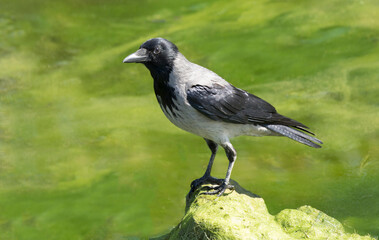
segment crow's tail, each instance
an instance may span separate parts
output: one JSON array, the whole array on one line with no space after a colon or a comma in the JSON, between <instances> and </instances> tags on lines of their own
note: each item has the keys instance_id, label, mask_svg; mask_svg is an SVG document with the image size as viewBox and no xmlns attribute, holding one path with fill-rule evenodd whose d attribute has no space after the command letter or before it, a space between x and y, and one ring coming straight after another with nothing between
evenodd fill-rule
<instances>
[{"instance_id":1,"label":"crow's tail","mask_svg":"<svg viewBox=\"0 0 379 240\"><path fill-rule=\"evenodd\" d=\"M265 127L272 131L280 134L287 137L311 147L317 148L321 148L322 147L318 144L322 144L322 142L318 139L312 136L310 136L300 131L284 125L282 125L266 124Z\"/></svg>"}]
</instances>

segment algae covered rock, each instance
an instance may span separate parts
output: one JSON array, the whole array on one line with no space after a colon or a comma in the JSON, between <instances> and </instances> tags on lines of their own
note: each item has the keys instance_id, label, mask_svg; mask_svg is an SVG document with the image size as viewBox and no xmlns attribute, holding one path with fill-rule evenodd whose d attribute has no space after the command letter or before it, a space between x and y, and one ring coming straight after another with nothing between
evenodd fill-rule
<instances>
[{"instance_id":1,"label":"algae covered rock","mask_svg":"<svg viewBox=\"0 0 379 240\"><path fill-rule=\"evenodd\" d=\"M357 234L352 234L346 233L341 223L335 219L318 210L313 208L309 206L303 206L297 209L287 209L283 210L275 216L275 220L280 224L286 233L290 235L294 239L361 239L374 239L370 237L366 236L362 237Z\"/></svg>"},{"instance_id":2,"label":"algae covered rock","mask_svg":"<svg viewBox=\"0 0 379 240\"><path fill-rule=\"evenodd\" d=\"M180 223L168 234L154 239L157 240L206 240L210 239L219 240L266 239L374 239L368 236L360 236L356 234L350 234L345 232L341 223L320 211L309 206L304 206L297 209L285 209L275 216L271 215L268 211L264 201L262 198L242 188L234 180L235 191L228 192L221 197L210 195L202 195L203 190L199 190L190 196L187 196L186 212Z\"/></svg>"}]
</instances>

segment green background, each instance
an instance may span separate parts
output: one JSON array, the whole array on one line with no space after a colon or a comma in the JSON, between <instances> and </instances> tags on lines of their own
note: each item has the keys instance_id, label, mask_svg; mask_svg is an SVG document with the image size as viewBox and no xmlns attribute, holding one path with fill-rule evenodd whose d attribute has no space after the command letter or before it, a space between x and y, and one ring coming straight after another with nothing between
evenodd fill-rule
<instances>
[{"instance_id":1,"label":"green background","mask_svg":"<svg viewBox=\"0 0 379 240\"><path fill-rule=\"evenodd\" d=\"M307 124L324 143L323 149L313 149L284 138L264 138L240 137L232 140L239 155L231 177L243 187L263 197L273 215L283 209L310 205L338 219L348 231L379 236L379 140L378 135L379 113L379 2L375 0L323 0L253 1L231 0L209 1L143 0L139 1L95 0L74 1L22 0L0 0L0 239L138 239L165 233L178 223L183 214L186 194L192 180L201 176L205 170L210 154L204 140L175 127L167 120L156 102L150 75L142 64L122 64L122 59L137 49L147 39L160 36L173 41L188 59L212 70L236 86L257 95L273 104L280 113ZM227 167L227 159L220 149L212 175L223 178Z\"/></svg>"}]
</instances>

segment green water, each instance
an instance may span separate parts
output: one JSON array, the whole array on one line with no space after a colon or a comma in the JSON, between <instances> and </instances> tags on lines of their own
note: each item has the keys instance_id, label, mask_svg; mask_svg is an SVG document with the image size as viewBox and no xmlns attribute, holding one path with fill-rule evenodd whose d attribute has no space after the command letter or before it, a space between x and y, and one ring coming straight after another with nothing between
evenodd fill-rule
<instances>
[{"instance_id":1,"label":"green water","mask_svg":"<svg viewBox=\"0 0 379 240\"><path fill-rule=\"evenodd\" d=\"M377 0L260 1L174 1L122 1L118 0L50 1L0 0L0 239L125 239L158 235L166 232L180 221L184 210L184 197L192 180L203 175L211 152L202 139L178 129L166 119L156 102L149 73L142 65L121 63L124 57L135 50L148 38L160 36L173 40L188 59L211 69L232 83L269 101L282 113L308 125L325 144L322 149L312 149L284 138L264 138L240 137L232 141L239 155L231 177L247 189L264 197L270 212L274 214L285 208L296 208L302 205L311 205L338 219L348 231L379 236L379 95L379 5ZM224 177L228 160L221 150L216 159L213 176Z\"/></svg>"}]
</instances>

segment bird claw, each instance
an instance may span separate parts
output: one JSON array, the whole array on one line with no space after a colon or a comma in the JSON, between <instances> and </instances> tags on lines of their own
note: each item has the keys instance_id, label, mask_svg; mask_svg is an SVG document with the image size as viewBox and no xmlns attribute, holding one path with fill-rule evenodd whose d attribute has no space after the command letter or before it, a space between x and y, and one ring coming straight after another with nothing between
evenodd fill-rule
<instances>
[{"instance_id":1,"label":"bird claw","mask_svg":"<svg viewBox=\"0 0 379 240\"><path fill-rule=\"evenodd\" d=\"M209 176L202 177L193 181L192 182L190 186L191 186L191 188L190 192L194 192L195 191L204 184L208 184L207 183L211 184L222 185L224 181L223 179L213 178L215 177Z\"/></svg>"},{"instance_id":2,"label":"bird claw","mask_svg":"<svg viewBox=\"0 0 379 240\"><path fill-rule=\"evenodd\" d=\"M217 186L207 186L205 187L207 192L202 192L201 195L216 195L216 193L219 198L226 190L227 189L234 190L234 186L230 184L226 184L224 181L223 183ZM209 191L212 190L214 191Z\"/></svg>"}]
</instances>

